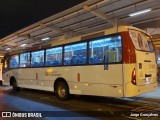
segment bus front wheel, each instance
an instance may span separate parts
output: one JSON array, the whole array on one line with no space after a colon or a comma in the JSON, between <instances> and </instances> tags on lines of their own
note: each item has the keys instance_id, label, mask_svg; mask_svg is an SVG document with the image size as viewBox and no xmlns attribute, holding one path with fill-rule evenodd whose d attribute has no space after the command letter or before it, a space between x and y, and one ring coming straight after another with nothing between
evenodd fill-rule
<instances>
[{"instance_id":1,"label":"bus front wheel","mask_svg":"<svg viewBox=\"0 0 160 120\"><path fill-rule=\"evenodd\" d=\"M59 98L61 100L67 100L69 97L69 89L66 83L62 82L58 82L56 86L56 94L57 98Z\"/></svg>"}]
</instances>

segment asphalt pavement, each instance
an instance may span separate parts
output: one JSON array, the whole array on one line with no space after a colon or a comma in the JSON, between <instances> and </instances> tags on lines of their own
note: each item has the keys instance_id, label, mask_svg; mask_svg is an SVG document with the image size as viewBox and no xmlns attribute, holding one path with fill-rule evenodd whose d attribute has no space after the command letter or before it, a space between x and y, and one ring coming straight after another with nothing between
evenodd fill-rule
<instances>
[{"instance_id":1,"label":"asphalt pavement","mask_svg":"<svg viewBox=\"0 0 160 120\"><path fill-rule=\"evenodd\" d=\"M11 91L12 88L9 86L0 86L0 108L1 114L2 116L2 112L11 112L12 118L7 117L3 117L3 119L1 120L15 120L22 119L21 117L22 115L24 120L28 120L27 116L31 118L28 119L33 120L71 120L69 119L76 120L96 120L97 118L87 116L79 114L79 113L72 112L63 108L56 107L52 105L48 105L43 103L38 102L23 98L14 96L7 94L6 95L7 91ZM151 92L147 93L131 98L126 98L128 99L139 102L143 101L147 101L157 103L155 104L160 105L160 86L157 86L159 87L155 90ZM37 117L33 117L35 116L36 116L37 113ZM43 99L45 99L44 96ZM124 99L126 99L125 98L121 98ZM5 113L4 116L6 115ZM31 115L33 116L32 118ZM41 114L38 114L39 113ZM64 116L66 117L63 117Z\"/></svg>"},{"instance_id":2,"label":"asphalt pavement","mask_svg":"<svg viewBox=\"0 0 160 120\"><path fill-rule=\"evenodd\" d=\"M35 101L29 100L7 94L6 95L7 91L8 91L12 89L10 86L0 86L0 120L38 120L76 120L96 120L96 118L91 117L74 112L68 110L53 106L41 103Z\"/></svg>"}]
</instances>

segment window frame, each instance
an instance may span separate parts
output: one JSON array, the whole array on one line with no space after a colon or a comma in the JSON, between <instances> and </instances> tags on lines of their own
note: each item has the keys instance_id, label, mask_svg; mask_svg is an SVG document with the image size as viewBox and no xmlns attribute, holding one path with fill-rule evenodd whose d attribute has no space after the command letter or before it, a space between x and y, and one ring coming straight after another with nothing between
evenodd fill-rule
<instances>
[{"instance_id":1,"label":"window frame","mask_svg":"<svg viewBox=\"0 0 160 120\"><path fill-rule=\"evenodd\" d=\"M63 66L75 66L86 65L88 62L87 55L88 57L88 43L85 39L84 41L78 42L80 41L68 44L66 44L62 47L64 48L63 51L64 51L63 58ZM73 64L65 65L64 62L65 50L65 46L69 46L79 44L83 44L81 43L86 43L86 63L84 64ZM72 57L73 57L73 56L72 55Z\"/></svg>"},{"instance_id":2,"label":"window frame","mask_svg":"<svg viewBox=\"0 0 160 120\"><path fill-rule=\"evenodd\" d=\"M122 64L123 58L123 42L122 38L123 39L121 35L121 33L116 33L114 34L106 35L94 38L84 40L68 43L55 46L50 46L52 47L45 48L34 50L30 51L32 50L26 50L26 51L21 53L15 54L10 55L10 56L17 55L19 56L19 60L18 67L16 68L10 68L10 58L9 61L9 69L25 68L34 68L49 67L61 67L74 66L78 66L93 65L103 65L108 64L106 65L111 64ZM92 41L109 37L116 37L114 36L119 36L121 37L120 41L121 39L121 46L122 50L121 55L122 56L121 61L117 62L101 63L90 64L89 61L89 43ZM86 42L86 64L76 64L64 65L64 47L70 45L84 43ZM46 66L46 51L47 49L58 48L58 47L62 47L62 64L60 65ZM32 54L33 52L37 52L38 51L44 51L44 62L43 66L31 66L31 62ZM20 61L20 54L24 54L25 53L30 53L30 66L26 67L19 67Z\"/></svg>"},{"instance_id":3,"label":"window frame","mask_svg":"<svg viewBox=\"0 0 160 120\"><path fill-rule=\"evenodd\" d=\"M45 67L45 49L40 49L32 51L30 53L30 67L32 68L36 68ZM44 62L43 66L32 66L32 60L31 62L32 58L32 53L34 52L38 52L39 51L44 51Z\"/></svg>"},{"instance_id":4,"label":"window frame","mask_svg":"<svg viewBox=\"0 0 160 120\"><path fill-rule=\"evenodd\" d=\"M20 58L19 52L18 54L14 54L10 55L9 62L9 69L15 69L19 68ZM10 60L11 62L12 56L16 56L14 55L18 55L18 67L14 67L12 68L10 67L11 63Z\"/></svg>"},{"instance_id":5,"label":"window frame","mask_svg":"<svg viewBox=\"0 0 160 120\"><path fill-rule=\"evenodd\" d=\"M26 52L22 53L19 53L19 68L30 68L31 66L31 52ZM20 64L20 55L22 54L26 54L24 53L29 53L30 57L29 58L29 62L30 60L29 66L25 67L21 67Z\"/></svg>"},{"instance_id":6,"label":"window frame","mask_svg":"<svg viewBox=\"0 0 160 120\"><path fill-rule=\"evenodd\" d=\"M64 65L63 64L63 46L61 45L62 46L57 46L51 47L44 49L45 51L45 58L44 62L45 60L44 66L47 67L54 67L58 66L56 67ZM62 54L61 52L62 56L62 60L60 65L54 65L46 66L46 56L47 50L57 48L58 48L61 47L62 49Z\"/></svg>"},{"instance_id":7,"label":"window frame","mask_svg":"<svg viewBox=\"0 0 160 120\"><path fill-rule=\"evenodd\" d=\"M95 65L108 64L118 64L122 63L123 59L122 61L123 55L123 42L122 37L120 33L117 33L115 34L102 36L97 38L94 38L88 41L88 55L87 53L88 57L88 61L87 59L89 65ZM108 38L116 37L117 35L117 37L120 36L121 48L122 52L121 50L121 56L122 56L120 61L118 62L107 62L97 63L91 64L89 63L90 55L90 42L93 42L94 41L103 39Z\"/></svg>"}]
</instances>

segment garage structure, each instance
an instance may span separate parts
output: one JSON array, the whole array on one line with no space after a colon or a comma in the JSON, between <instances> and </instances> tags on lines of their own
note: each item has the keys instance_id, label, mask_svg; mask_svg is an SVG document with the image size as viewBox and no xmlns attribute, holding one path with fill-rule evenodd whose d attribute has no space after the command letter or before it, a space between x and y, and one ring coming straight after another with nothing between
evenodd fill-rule
<instances>
[{"instance_id":1,"label":"garage structure","mask_svg":"<svg viewBox=\"0 0 160 120\"><path fill-rule=\"evenodd\" d=\"M4 54L8 52L16 52L17 50L42 48L48 46L53 46L55 41L59 40L59 41L85 34L86 34L113 27L116 27L122 25L129 25L141 28L153 36L153 41L156 47L160 47L160 40L159 36L160 30L159 31L160 19L160 14L159 16L160 8L160 0L88 0L80 4L62 12L40 21L22 29L11 34L1 39L0 40L0 54ZM132 16L132 13L137 14L139 11L138 15Z\"/></svg>"}]
</instances>

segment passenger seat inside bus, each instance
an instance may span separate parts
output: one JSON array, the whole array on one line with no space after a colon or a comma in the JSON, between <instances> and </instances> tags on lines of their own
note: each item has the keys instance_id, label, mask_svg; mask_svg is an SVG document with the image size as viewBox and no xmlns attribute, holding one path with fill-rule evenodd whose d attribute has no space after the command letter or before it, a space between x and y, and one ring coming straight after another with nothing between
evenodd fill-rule
<instances>
[{"instance_id":1,"label":"passenger seat inside bus","mask_svg":"<svg viewBox=\"0 0 160 120\"><path fill-rule=\"evenodd\" d=\"M51 61L47 61L46 64L46 66L51 66Z\"/></svg>"},{"instance_id":2,"label":"passenger seat inside bus","mask_svg":"<svg viewBox=\"0 0 160 120\"><path fill-rule=\"evenodd\" d=\"M74 65L74 64L78 64L78 61L79 59L77 55L73 55L71 60L71 64Z\"/></svg>"}]
</instances>

